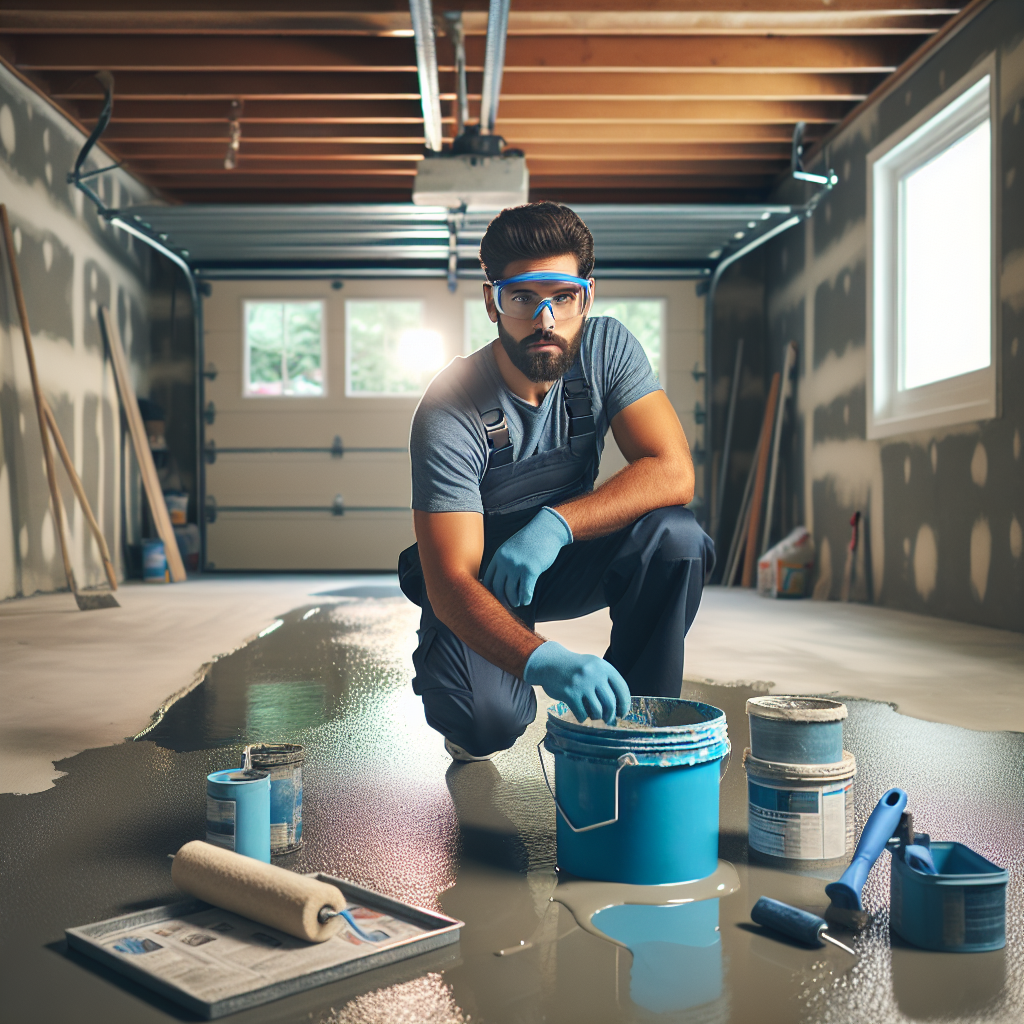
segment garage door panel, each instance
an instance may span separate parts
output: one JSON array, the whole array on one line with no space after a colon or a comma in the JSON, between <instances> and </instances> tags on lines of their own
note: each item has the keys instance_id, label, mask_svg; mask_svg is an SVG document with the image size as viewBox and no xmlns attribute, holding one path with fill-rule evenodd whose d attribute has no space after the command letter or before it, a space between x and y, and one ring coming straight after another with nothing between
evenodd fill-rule
<instances>
[{"instance_id":1,"label":"garage door panel","mask_svg":"<svg viewBox=\"0 0 1024 1024\"><path fill-rule=\"evenodd\" d=\"M207 527L208 562L217 570L312 571L395 571L399 552L414 542L410 512L400 513L347 513L342 516L312 513L297 515L265 514L224 514Z\"/></svg>"},{"instance_id":2,"label":"garage door panel","mask_svg":"<svg viewBox=\"0 0 1024 1024\"><path fill-rule=\"evenodd\" d=\"M352 454L338 460L316 455L291 454L221 456L207 470L207 493L214 497L218 505L316 505L330 507L336 494L341 494L346 505L396 506L408 509L411 503L410 465L406 455L388 455Z\"/></svg>"}]
</instances>

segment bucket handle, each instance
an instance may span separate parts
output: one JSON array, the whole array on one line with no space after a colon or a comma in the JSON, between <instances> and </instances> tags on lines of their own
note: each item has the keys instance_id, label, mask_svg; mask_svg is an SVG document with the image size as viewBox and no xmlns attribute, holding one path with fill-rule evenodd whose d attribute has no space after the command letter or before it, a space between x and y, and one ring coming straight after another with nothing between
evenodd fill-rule
<instances>
[{"instance_id":1,"label":"bucket handle","mask_svg":"<svg viewBox=\"0 0 1024 1024\"><path fill-rule=\"evenodd\" d=\"M640 763L634 753L628 752L623 754L618 758L614 784L614 817L605 821L582 827L575 827L558 801L547 774L546 767L541 750L544 740L543 738L537 745L537 750L545 782L557 809L568 826L575 833L582 833L616 823L619 818L619 776L624 767L631 766L636 766Z\"/></svg>"}]
</instances>

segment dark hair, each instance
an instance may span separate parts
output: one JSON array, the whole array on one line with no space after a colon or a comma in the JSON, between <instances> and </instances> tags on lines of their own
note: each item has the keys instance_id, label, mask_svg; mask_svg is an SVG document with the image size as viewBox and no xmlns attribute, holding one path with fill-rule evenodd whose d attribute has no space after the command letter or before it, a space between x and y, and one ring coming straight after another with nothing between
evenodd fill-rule
<instances>
[{"instance_id":1,"label":"dark hair","mask_svg":"<svg viewBox=\"0 0 1024 1024\"><path fill-rule=\"evenodd\" d=\"M594 267L594 247L592 234L580 217L568 207L554 202L545 201L505 209L491 221L481 241L480 262L489 281L499 280L503 276L506 265L520 260L572 255L576 258L579 278L590 278Z\"/></svg>"}]
</instances>

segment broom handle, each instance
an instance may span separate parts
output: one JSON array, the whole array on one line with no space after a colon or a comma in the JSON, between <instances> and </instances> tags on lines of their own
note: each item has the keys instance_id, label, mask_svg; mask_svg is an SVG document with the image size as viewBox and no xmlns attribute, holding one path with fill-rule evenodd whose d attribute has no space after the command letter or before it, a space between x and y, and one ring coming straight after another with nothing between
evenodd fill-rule
<instances>
[{"instance_id":1,"label":"broom handle","mask_svg":"<svg viewBox=\"0 0 1024 1024\"><path fill-rule=\"evenodd\" d=\"M44 400L44 413L55 444L71 483L74 492L80 503L86 519L98 545L108 581L112 590L117 590L117 580L107 544L104 536L91 508L80 479L69 455L49 404Z\"/></svg>"},{"instance_id":2,"label":"broom handle","mask_svg":"<svg viewBox=\"0 0 1024 1024\"><path fill-rule=\"evenodd\" d=\"M7 251L9 268L22 330L40 432L45 468L67 582L72 592L78 594L68 553L63 514L63 504L58 489L53 455L50 447L44 410L46 406L39 383L27 312L17 264L13 237L5 204L0 203L0 215Z\"/></svg>"}]
</instances>

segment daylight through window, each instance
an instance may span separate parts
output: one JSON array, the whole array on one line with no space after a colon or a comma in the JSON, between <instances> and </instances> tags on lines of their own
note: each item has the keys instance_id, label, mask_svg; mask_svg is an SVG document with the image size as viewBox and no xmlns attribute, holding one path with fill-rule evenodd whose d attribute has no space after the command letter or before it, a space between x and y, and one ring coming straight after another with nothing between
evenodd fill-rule
<instances>
[{"instance_id":1,"label":"daylight through window","mask_svg":"<svg viewBox=\"0 0 1024 1024\"><path fill-rule=\"evenodd\" d=\"M424 328L424 302L416 300L351 300L346 302L346 394L357 397L384 396L415 396L421 394L430 380L445 363L444 341L438 332Z\"/></svg>"},{"instance_id":2,"label":"daylight through window","mask_svg":"<svg viewBox=\"0 0 1024 1024\"><path fill-rule=\"evenodd\" d=\"M245 338L245 358L244 395L260 397L283 396L311 397L324 395L323 302L247 301L244 308Z\"/></svg>"}]
</instances>

